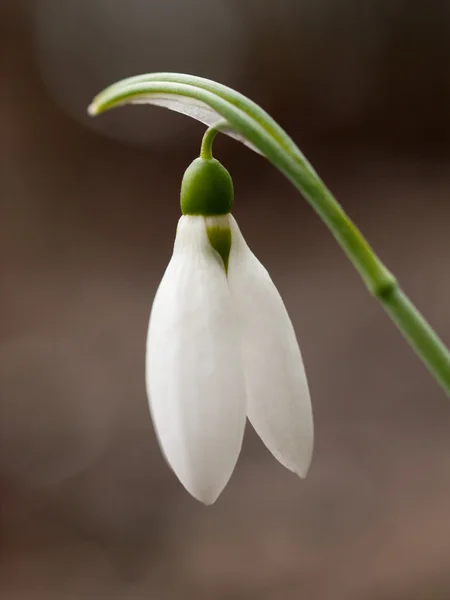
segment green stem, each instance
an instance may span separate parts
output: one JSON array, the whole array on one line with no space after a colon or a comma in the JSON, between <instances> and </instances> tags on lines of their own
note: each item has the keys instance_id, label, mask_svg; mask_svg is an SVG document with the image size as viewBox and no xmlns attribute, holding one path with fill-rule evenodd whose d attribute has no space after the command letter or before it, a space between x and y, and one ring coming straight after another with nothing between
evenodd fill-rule
<instances>
[{"instance_id":1,"label":"green stem","mask_svg":"<svg viewBox=\"0 0 450 600\"><path fill-rule=\"evenodd\" d=\"M331 231L341 247L359 272L371 294L377 299L401 331L403 335L445 391L450 397L450 353L447 347L413 304L400 288L395 278L382 263L353 222L349 218L331 194L317 176L312 181L305 177L303 166L290 170L290 180L305 196Z\"/></svg>"},{"instance_id":2,"label":"green stem","mask_svg":"<svg viewBox=\"0 0 450 600\"><path fill-rule=\"evenodd\" d=\"M209 127L206 131L203 137L201 145L200 157L204 160L213 160L212 148L214 140L217 134L223 129L229 127L227 120L223 120L216 123L213 127Z\"/></svg>"},{"instance_id":3,"label":"green stem","mask_svg":"<svg viewBox=\"0 0 450 600\"><path fill-rule=\"evenodd\" d=\"M448 349L408 298L399 287L395 286L384 295L378 298L391 318L398 326L409 343L416 351L445 390L450 394L450 355Z\"/></svg>"},{"instance_id":4,"label":"green stem","mask_svg":"<svg viewBox=\"0 0 450 600\"><path fill-rule=\"evenodd\" d=\"M112 85L95 98L88 110L93 116L117 106L137 102L148 102L166 106L210 125L212 113L219 119L224 119L205 133L202 144L201 157L208 159L212 157L212 144L217 133L226 124L226 132L242 141L265 157L292 182L308 201L330 230L363 279L371 294L378 299L415 351L422 359L446 393L450 396L450 352L431 327L398 286L397 281L379 259L356 226L349 218L293 141L273 119L259 106L238 92L213 81L190 75L175 73L152 73L129 78Z\"/></svg>"},{"instance_id":5,"label":"green stem","mask_svg":"<svg viewBox=\"0 0 450 600\"><path fill-rule=\"evenodd\" d=\"M450 394L450 351L401 289L396 279L377 256L355 224L354 224L305 159L302 163L283 160L284 164L282 170L295 186L306 198L329 228L339 244L360 274L371 294L380 302L387 313L396 324L406 339L449 396ZM206 130L201 148L207 139L208 151L212 153L212 143L217 132L213 127Z\"/></svg>"},{"instance_id":6,"label":"green stem","mask_svg":"<svg viewBox=\"0 0 450 600\"><path fill-rule=\"evenodd\" d=\"M213 160L212 148L213 142L216 136L220 132L215 128L208 128L205 133L203 137L201 146L200 157L204 160Z\"/></svg>"}]
</instances>

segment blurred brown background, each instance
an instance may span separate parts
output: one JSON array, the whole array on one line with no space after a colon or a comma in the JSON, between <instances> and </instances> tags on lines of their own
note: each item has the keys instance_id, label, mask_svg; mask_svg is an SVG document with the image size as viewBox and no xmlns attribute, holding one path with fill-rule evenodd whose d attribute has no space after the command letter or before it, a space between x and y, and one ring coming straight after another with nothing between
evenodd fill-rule
<instances>
[{"instance_id":1,"label":"blurred brown background","mask_svg":"<svg viewBox=\"0 0 450 600\"><path fill-rule=\"evenodd\" d=\"M450 343L450 285L448 278L450 199L450 2L443 0L277 0L161 0L0 0L0 596L1 600L168 599L448 600L450 596L450 404L373 300L311 209L270 164L227 138L216 141L216 154L234 174L237 219L252 248L269 269L290 310L304 354L315 411L317 446L310 476L303 482L279 466L249 429L237 471L217 503L208 509L195 502L181 487L159 454L149 417L144 388L144 350L147 322L153 295L170 256L179 209L178 196L182 173L198 152L203 127L181 116L153 107L125 108L93 121L84 114L94 93L117 79L141 72L175 70L206 76L235 87L261 104L288 130L434 326Z\"/></svg>"}]
</instances>

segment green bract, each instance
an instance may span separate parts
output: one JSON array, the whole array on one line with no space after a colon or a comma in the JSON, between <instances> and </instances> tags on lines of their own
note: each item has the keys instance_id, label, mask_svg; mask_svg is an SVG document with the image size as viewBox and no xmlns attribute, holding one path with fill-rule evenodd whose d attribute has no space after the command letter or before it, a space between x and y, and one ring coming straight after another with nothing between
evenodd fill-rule
<instances>
[{"instance_id":1,"label":"green bract","mask_svg":"<svg viewBox=\"0 0 450 600\"><path fill-rule=\"evenodd\" d=\"M233 202L234 193L232 180L228 171L215 159L209 159L197 158L191 164L186 171L183 178L181 188L181 199L180 197L181 210L184 215L195 215L210 216L223 215L230 212Z\"/></svg>"}]
</instances>

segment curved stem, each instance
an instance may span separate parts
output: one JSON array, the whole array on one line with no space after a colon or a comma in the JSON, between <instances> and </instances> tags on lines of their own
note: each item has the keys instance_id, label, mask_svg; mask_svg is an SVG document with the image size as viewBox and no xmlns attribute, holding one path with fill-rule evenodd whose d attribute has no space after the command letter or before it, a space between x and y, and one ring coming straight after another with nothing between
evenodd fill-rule
<instances>
[{"instance_id":1,"label":"curved stem","mask_svg":"<svg viewBox=\"0 0 450 600\"><path fill-rule=\"evenodd\" d=\"M387 313L396 324L410 345L416 352L446 392L450 397L450 354L449 350L402 290L396 279L380 260L357 227L351 220L305 159L303 163L283 160L284 165L281 169L296 187L305 197L328 227L343 250L360 274L370 292L381 304ZM202 143L202 151L206 139L208 152L212 153L212 144L219 130L212 127L206 131Z\"/></svg>"},{"instance_id":2,"label":"curved stem","mask_svg":"<svg viewBox=\"0 0 450 600\"><path fill-rule=\"evenodd\" d=\"M212 145L214 140L216 136L219 132L216 128L208 128L205 133L203 137L201 146L200 157L204 160L212 160L213 158L212 149Z\"/></svg>"},{"instance_id":3,"label":"curved stem","mask_svg":"<svg viewBox=\"0 0 450 600\"><path fill-rule=\"evenodd\" d=\"M396 324L410 345L425 364L446 393L450 397L450 351L429 324L401 289L394 277L377 256L364 237L310 166L305 173L305 164L291 164L284 172L296 187L306 198L326 224L363 279L369 291L381 304L387 313Z\"/></svg>"},{"instance_id":4,"label":"curved stem","mask_svg":"<svg viewBox=\"0 0 450 600\"><path fill-rule=\"evenodd\" d=\"M229 124L226 120L222 120L213 126L208 128L203 136L201 145L200 156L203 160L209 160L213 159L212 148L213 143L215 138L220 131L229 126Z\"/></svg>"},{"instance_id":5,"label":"curved stem","mask_svg":"<svg viewBox=\"0 0 450 600\"><path fill-rule=\"evenodd\" d=\"M396 280L379 259L361 233L342 208L293 141L275 121L260 107L249 99L232 89L210 80L190 75L175 73L151 73L130 78L117 82L96 96L88 110L92 116L121 105L144 102L167 107L197 119L211 127L205 134L202 145L202 158L211 158L213 141L222 122L214 126L214 120L225 119L227 133L240 140L261 154L286 176L303 195L328 227L343 250L360 274L372 295L377 298L413 348L445 391L450 395L450 352L431 327L401 290Z\"/></svg>"},{"instance_id":6,"label":"curved stem","mask_svg":"<svg viewBox=\"0 0 450 600\"><path fill-rule=\"evenodd\" d=\"M341 247L361 275L369 291L381 304L407 340L446 392L450 397L450 354L449 350L409 299L400 288L396 279L379 259L356 226L349 218L331 194L318 179L312 187L304 186L304 179L299 177L298 173L293 172L291 176L295 186L302 191L322 219L326 223Z\"/></svg>"}]
</instances>

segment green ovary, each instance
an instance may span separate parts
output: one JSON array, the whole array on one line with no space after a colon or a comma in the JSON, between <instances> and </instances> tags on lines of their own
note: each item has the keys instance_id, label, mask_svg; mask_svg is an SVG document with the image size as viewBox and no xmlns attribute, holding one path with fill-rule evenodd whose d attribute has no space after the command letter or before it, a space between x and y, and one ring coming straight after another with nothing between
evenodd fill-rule
<instances>
[{"instance_id":1,"label":"green ovary","mask_svg":"<svg viewBox=\"0 0 450 600\"><path fill-rule=\"evenodd\" d=\"M211 216L225 215L230 212L233 202L233 185L231 177L227 170L222 166L220 162L214 159L209 159L197 158L188 168L184 175L181 187L181 195L180 202L183 215L201 215L206 217Z\"/></svg>"}]
</instances>

